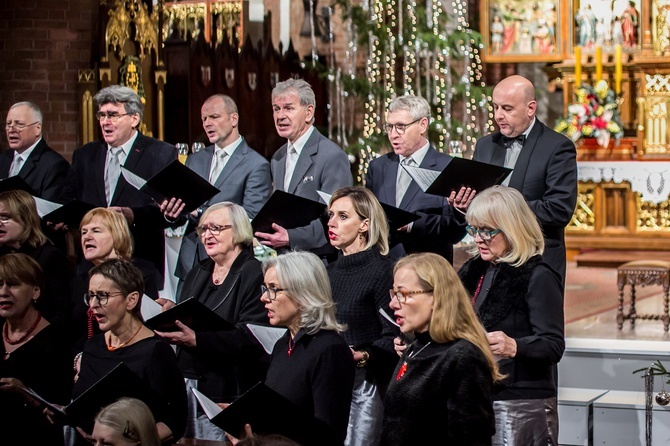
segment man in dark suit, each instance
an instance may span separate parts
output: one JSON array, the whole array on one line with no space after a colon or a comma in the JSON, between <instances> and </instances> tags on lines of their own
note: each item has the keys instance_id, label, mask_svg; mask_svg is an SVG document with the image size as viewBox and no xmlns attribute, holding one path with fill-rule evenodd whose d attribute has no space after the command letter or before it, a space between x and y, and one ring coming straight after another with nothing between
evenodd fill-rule
<instances>
[{"instance_id":1,"label":"man in dark suit","mask_svg":"<svg viewBox=\"0 0 670 446\"><path fill-rule=\"evenodd\" d=\"M143 105L138 94L128 87L113 85L100 90L93 98L98 108L96 116L100 122L103 140L89 143L77 149L73 154L72 167L65 189L65 198L69 200L75 199L96 206L109 208L122 214L128 222L135 242L134 256L146 259L155 264L160 273L164 271L164 238L163 229L168 225L159 208L148 195L129 184L121 174L121 166L147 180L177 158L177 150L174 146L143 135L137 130L143 115Z\"/></svg>"},{"instance_id":2,"label":"man in dark suit","mask_svg":"<svg viewBox=\"0 0 670 446\"><path fill-rule=\"evenodd\" d=\"M374 160L370 163L366 177L366 187L370 189L381 202L418 214L419 219L399 229L391 238L391 258L396 260L408 254L419 252L433 252L445 257L449 262L453 262L453 244L458 243L465 234L465 224L453 218L451 207L443 197L427 194L421 190L419 186L399 164L405 164L431 170L442 171L451 160L450 156L438 152L430 144L427 138L430 115L430 106L425 99L414 96L403 96L397 98L389 105L385 128L392 146L393 151Z\"/></svg>"},{"instance_id":3,"label":"man in dark suit","mask_svg":"<svg viewBox=\"0 0 670 446\"><path fill-rule=\"evenodd\" d=\"M565 282L566 260L566 252L564 230L572 218L577 198L577 177L576 150L572 141L543 124L535 117L536 109L535 91L531 82L522 76L514 75L502 80L494 89L492 97L495 117L499 130L482 138L477 142L473 158L478 161L509 167L515 169L509 178L509 186L520 191L537 217L542 227L545 238L544 260L561 275Z\"/></svg>"},{"instance_id":4,"label":"man in dark suit","mask_svg":"<svg viewBox=\"0 0 670 446\"><path fill-rule=\"evenodd\" d=\"M320 200L317 190L330 194L339 188L352 185L353 181L347 155L342 149L314 128L315 95L310 85L302 79L291 79L277 83L272 93L273 114L277 131L280 136L288 140L272 157L271 164L274 190L280 190L316 201ZM322 255L331 250L321 221L316 220L307 226L288 230L273 223L274 233L255 233L261 243L276 249L292 249L309 250Z\"/></svg>"},{"instance_id":5,"label":"man in dark suit","mask_svg":"<svg viewBox=\"0 0 670 446\"><path fill-rule=\"evenodd\" d=\"M22 178L38 197L50 201L61 202L63 190L70 165L62 156L50 148L42 137L42 114L38 106L30 102L20 102L13 105L8 111L5 128L10 149L0 154L0 180L17 175Z\"/></svg>"},{"instance_id":6,"label":"man in dark suit","mask_svg":"<svg viewBox=\"0 0 670 446\"><path fill-rule=\"evenodd\" d=\"M183 206L180 200L165 201L161 207L167 219L176 221L180 226L189 221L182 241L175 272L181 283L194 265L207 257L203 245L198 243L198 238L195 231L199 218L206 209L213 204L225 201L230 201L243 207L251 219L255 216L270 196L272 184L269 161L249 147L240 135L238 125L239 116L237 106L231 97L224 95L214 95L207 99L202 106L201 115L204 129L212 145L201 151L190 155L187 159L186 165L219 189L219 193L196 211L187 215L182 214Z\"/></svg>"}]
</instances>

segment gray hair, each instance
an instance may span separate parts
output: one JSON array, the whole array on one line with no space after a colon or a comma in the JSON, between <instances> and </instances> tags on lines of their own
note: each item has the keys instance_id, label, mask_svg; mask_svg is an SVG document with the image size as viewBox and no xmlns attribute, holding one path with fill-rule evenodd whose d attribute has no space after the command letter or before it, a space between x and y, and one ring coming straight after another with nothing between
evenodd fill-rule
<instances>
[{"instance_id":1,"label":"gray hair","mask_svg":"<svg viewBox=\"0 0 670 446\"><path fill-rule=\"evenodd\" d=\"M99 109L104 105L109 103L116 104L123 104L125 108L125 112L131 115L138 114L141 120L143 116L144 106L138 94L132 89L128 87L117 85L111 85L100 90L93 98L96 105Z\"/></svg>"},{"instance_id":2,"label":"gray hair","mask_svg":"<svg viewBox=\"0 0 670 446\"><path fill-rule=\"evenodd\" d=\"M306 329L308 333L313 334L320 330L335 330L339 332L346 330L346 326L337 322L335 315L335 305L332 299L332 293L328 275L323 263L315 254L307 252L291 252L275 257L271 257L263 261L262 268L264 274L271 268L275 268L278 279L288 296L296 305L299 309L301 322L300 327Z\"/></svg>"},{"instance_id":3,"label":"gray hair","mask_svg":"<svg viewBox=\"0 0 670 446\"><path fill-rule=\"evenodd\" d=\"M42 123L43 119L43 116L41 111L39 107L35 104L31 102L27 101L23 101L13 104L10 108L10 110L16 107L23 106L25 106L31 109L36 119L36 122Z\"/></svg>"},{"instance_id":4,"label":"gray hair","mask_svg":"<svg viewBox=\"0 0 670 446\"><path fill-rule=\"evenodd\" d=\"M295 79L291 78L291 79L277 83L272 92L272 100L276 97L283 96L292 92L297 93L301 105L306 106L312 105L312 106L316 107L316 101L314 91L309 83L302 79Z\"/></svg>"},{"instance_id":5,"label":"gray hair","mask_svg":"<svg viewBox=\"0 0 670 446\"><path fill-rule=\"evenodd\" d=\"M205 103L215 99L220 99L224 104L225 111L230 114L234 113L239 114L237 106L235 102L230 96L222 94L215 94L206 99Z\"/></svg>"},{"instance_id":6,"label":"gray hair","mask_svg":"<svg viewBox=\"0 0 670 446\"><path fill-rule=\"evenodd\" d=\"M409 111L411 119L416 120L423 118L428 118L430 121L431 113L431 109L429 104L425 98L411 95L397 97L388 105L388 111L389 113L402 110Z\"/></svg>"},{"instance_id":7,"label":"gray hair","mask_svg":"<svg viewBox=\"0 0 670 446\"><path fill-rule=\"evenodd\" d=\"M231 228L233 236L233 243L237 245L241 245L246 247L250 246L253 240L253 230L248 216L243 207L234 203L228 201L217 203L207 208L202 215L199 222L200 225L213 212L223 209L227 209L230 220Z\"/></svg>"}]
</instances>

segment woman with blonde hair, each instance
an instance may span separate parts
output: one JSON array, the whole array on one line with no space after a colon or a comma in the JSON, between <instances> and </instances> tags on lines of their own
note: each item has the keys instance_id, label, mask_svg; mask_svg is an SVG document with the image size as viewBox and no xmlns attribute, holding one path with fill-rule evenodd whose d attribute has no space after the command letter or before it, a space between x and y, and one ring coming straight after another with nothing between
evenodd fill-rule
<instances>
[{"instance_id":1,"label":"woman with blonde hair","mask_svg":"<svg viewBox=\"0 0 670 446\"><path fill-rule=\"evenodd\" d=\"M111 445L120 446L132 445L151 446L160 446L158 432L153 414L147 405L140 400L133 398L122 398L117 401L103 408L96 416L91 440L95 446Z\"/></svg>"},{"instance_id":2,"label":"woman with blonde hair","mask_svg":"<svg viewBox=\"0 0 670 446\"><path fill-rule=\"evenodd\" d=\"M467 293L449 262L437 254L421 253L408 256L399 260L394 269L394 287L390 291L390 306L403 334L413 333L416 339L404 352L392 378L384 402L385 411L382 438L382 445L432 444L437 437L445 445L489 445L494 431L492 396L494 381L500 379L495 361L488 347L484 330L473 310Z\"/></svg>"},{"instance_id":3,"label":"woman with blonde hair","mask_svg":"<svg viewBox=\"0 0 670 446\"><path fill-rule=\"evenodd\" d=\"M160 296L158 290L162 280L160 274L151 261L133 257L133 240L126 219L119 213L106 208L99 207L91 210L84 215L80 224L81 249L83 257L76 267L75 275L70 284L70 314L71 320L69 326L70 338L74 354L80 352L86 340L98 332L97 326L88 312L88 307L82 302L82 297L88 290L89 272L93 267L111 259L119 259L130 262L142 272L145 285L145 294L154 300Z\"/></svg>"},{"instance_id":4,"label":"woman with blonde hair","mask_svg":"<svg viewBox=\"0 0 670 446\"><path fill-rule=\"evenodd\" d=\"M388 257L389 245L389 227L386 215L380 203L371 191L363 187L346 187L337 190L330 199L328 229L328 237L332 246L340 251L338 259L327 267L338 321L350 327L342 335L351 348L352 355L357 367L347 437L345 444L349 446L358 445L373 446L378 444L383 414L383 392L388 384L397 360L393 348L393 339L398 333L397 329L379 313L379 309L388 310L388 291L393 281L393 263Z\"/></svg>"},{"instance_id":5,"label":"woman with blonde hair","mask_svg":"<svg viewBox=\"0 0 670 446\"><path fill-rule=\"evenodd\" d=\"M558 273L543 261L544 240L538 221L521 194L517 190L502 186L494 186L478 194L469 206L466 216L468 233L473 236L477 247L477 255L465 263L458 274L471 295L472 304L485 328L491 352L499 358L499 367L506 376L494 389L494 408L496 416L496 432L493 445L514 444L558 444L558 422L555 380L553 374L554 367L560 360L565 349L562 281Z\"/></svg>"},{"instance_id":6,"label":"woman with blonde hair","mask_svg":"<svg viewBox=\"0 0 670 446\"><path fill-rule=\"evenodd\" d=\"M40 300L36 308L55 326L62 326L66 320L67 308L68 284L73 275L73 269L66 255L56 247L52 243L43 232L35 201L31 194L22 190L11 190L0 193L0 255L11 253L21 253L26 254L38 262L44 273L44 283Z\"/></svg>"}]
</instances>

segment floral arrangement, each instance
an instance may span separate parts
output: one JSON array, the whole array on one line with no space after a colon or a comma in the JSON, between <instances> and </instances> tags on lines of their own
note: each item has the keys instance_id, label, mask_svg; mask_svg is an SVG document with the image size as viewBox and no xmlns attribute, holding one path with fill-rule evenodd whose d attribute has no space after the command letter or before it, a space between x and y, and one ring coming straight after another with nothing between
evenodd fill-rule
<instances>
[{"instance_id":1,"label":"floral arrangement","mask_svg":"<svg viewBox=\"0 0 670 446\"><path fill-rule=\"evenodd\" d=\"M575 90L576 102L568 106L568 116L558 120L555 126L555 131L562 133L575 142L582 137L596 138L600 146L608 147L611 136L615 138L617 145L623 134L623 127L618 108L617 96L614 91L610 89L606 81L602 80L593 87L584 83Z\"/></svg>"}]
</instances>

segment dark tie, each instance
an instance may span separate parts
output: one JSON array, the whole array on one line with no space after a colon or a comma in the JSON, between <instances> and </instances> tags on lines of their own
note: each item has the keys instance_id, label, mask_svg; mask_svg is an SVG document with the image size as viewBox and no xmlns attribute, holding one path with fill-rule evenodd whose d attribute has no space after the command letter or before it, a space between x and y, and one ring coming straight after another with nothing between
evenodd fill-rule
<instances>
[{"instance_id":1,"label":"dark tie","mask_svg":"<svg viewBox=\"0 0 670 446\"><path fill-rule=\"evenodd\" d=\"M510 137L502 136L502 141L505 147L506 148L507 148L511 147L515 140L519 142L522 147L525 141L525 135L522 134L520 135L514 137Z\"/></svg>"}]
</instances>

